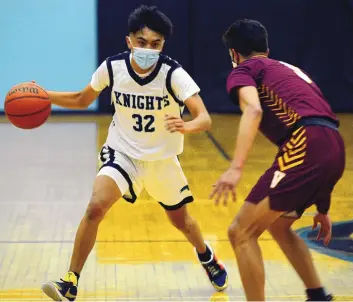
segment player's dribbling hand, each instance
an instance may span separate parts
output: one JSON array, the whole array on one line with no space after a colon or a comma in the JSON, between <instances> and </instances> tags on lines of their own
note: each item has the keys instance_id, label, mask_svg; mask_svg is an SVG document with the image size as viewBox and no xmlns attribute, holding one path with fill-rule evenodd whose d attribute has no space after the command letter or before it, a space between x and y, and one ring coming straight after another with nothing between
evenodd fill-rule
<instances>
[{"instance_id":1,"label":"player's dribbling hand","mask_svg":"<svg viewBox=\"0 0 353 302\"><path fill-rule=\"evenodd\" d=\"M319 224L320 224L320 228L316 239L319 240L322 238L324 239L323 241L326 246L328 245L331 239L332 235L332 224L330 219L328 215L317 213L313 219L313 225L312 230L316 229L318 225Z\"/></svg>"},{"instance_id":2,"label":"player's dribbling hand","mask_svg":"<svg viewBox=\"0 0 353 302\"><path fill-rule=\"evenodd\" d=\"M172 133L177 132L184 134L186 130L185 128L185 124L184 120L180 117L176 117L167 115L165 117L165 126L166 130Z\"/></svg>"},{"instance_id":3,"label":"player's dribbling hand","mask_svg":"<svg viewBox=\"0 0 353 302\"><path fill-rule=\"evenodd\" d=\"M235 189L241 177L241 173L242 173L240 169L229 168L219 179L214 186L212 193L210 195L210 199L216 198L214 199L215 203L217 206L222 198L223 200L223 205L227 205L229 194L231 194L233 202L237 201L236 200L236 196Z\"/></svg>"}]
</instances>

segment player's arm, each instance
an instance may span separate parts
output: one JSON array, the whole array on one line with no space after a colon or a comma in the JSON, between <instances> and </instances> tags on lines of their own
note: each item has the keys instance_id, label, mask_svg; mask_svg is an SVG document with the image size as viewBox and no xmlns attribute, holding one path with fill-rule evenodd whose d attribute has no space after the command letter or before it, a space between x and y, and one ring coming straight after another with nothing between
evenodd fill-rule
<instances>
[{"instance_id":1,"label":"player's arm","mask_svg":"<svg viewBox=\"0 0 353 302\"><path fill-rule=\"evenodd\" d=\"M262 118L262 109L258 93L256 88L252 86L245 86L238 89L238 96L241 107L243 112L241 118L236 141L236 145L232 162L230 167L238 170L242 170L247 159L249 151L250 151L259 128L260 123Z\"/></svg>"},{"instance_id":2,"label":"player's arm","mask_svg":"<svg viewBox=\"0 0 353 302\"><path fill-rule=\"evenodd\" d=\"M318 240L323 239L326 246L328 245L331 239L332 235L332 223L330 218L328 214L326 213L322 213L318 212L315 216L313 220L313 225L312 230L315 230L318 226L319 224L319 231L316 239Z\"/></svg>"},{"instance_id":3,"label":"player's arm","mask_svg":"<svg viewBox=\"0 0 353 302\"><path fill-rule=\"evenodd\" d=\"M52 103L61 107L72 109L85 109L94 102L100 94L102 90L108 86L110 80L107 65L105 61L104 61L95 72L92 77L91 82L82 90L78 92L63 92L47 91L47 92Z\"/></svg>"},{"instance_id":4,"label":"player's arm","mask_svg":"<svg viewBox=\"0 0 353 302\"><path fill-rule=\"evenodd\" d=\"M243 113L241 117L236 140L236 145L233 157L230 166L225 173L223 173L214 186L210 196L211 199L215 198L215 203L218 204L223 198L223 205L227 204L228 197L230 193L234 202L236 199L236 194L235 189L241 178L243 168L259 128L263 113L257 89L257 84L255 80L261 72L261 66L257 65L256 60L243 64L233 69L227 80L227 90L230 97L234 102L238 102Z\"/></svg>"},{"instance_id":5,"label":"player's arm","mask_svg":"<svg viewBox=\"0 0 353 302\"><path fill-rule=\"evenodd\" d=\"M70 109L84 109L91 105L94 101L99 95L101 91L95 91L92 87L90 83L82 91L76 92L63 92L47 91L50 99L53 104L58 106Z\"/></svg>"},{"instance_id":6,"label":"player's arm","mask_svg":"<svg viewBox=\"0 0 353 302\"><path fill-rule=\"evenodd\" d=\"M177 68L172 74L171 83L172 89L175 94L179 100L187 107L192 117L191 121L186 122L179 116L175 117L171 116L166 116L166 129L172 133L178 131L182 133L195 133L207 130L211 127L211 119L207 110L199 94L200 89L195 82L185 70L181 68Z\"/></svg>"},{"instance_id":7,"label":"player's arm","mask_svg":"<svg viewBox=\"0 0 353 302\"><path fill-rule=\"evenodd\" d=\"M170 116L166 116L166 129L172 133L177 132L177 131L184 134L187 133L196 133L210 129L211 125L211 119L207 110L201 98L197 92L195 94L187 98L184 102L191 114L193 120L185 122L181 117Z\"/></svg>"},{"instance_id":8,"label":"player's arm","mask_svg":"<svg viewBox=\"0 0 353 302\"><path fill-rule=\"evenodd\" d=\"M242 171L255 138L262 118L262 110L257 90L254 86L242 86L239 88L235 87L231 90L231 94L235 94L239 100L241 108L243 112L240 121L236 142L236 147L234 153L233 159L229 168L219 179L216 183L210 196L211 199L215 198L215 202L217 205L224 196L223 202L225 206L227 203L229 193L232 195L234 202L236 199L235 188L241 177Z\"/></svg>"},{"instance_id":9,"label":"player's arm","mask_svg":"<svg viewBox=\"0 0 353 302\"><path fill-rule=\"evenodd\" d=\"M209 114L201 98L198 93L197 93L185 100L185 104L189 111L192 117L192 121L185 122L185 133L195 133L203 131L209 130L211 126L211 119Z\"/></svg>"}]
</instances>

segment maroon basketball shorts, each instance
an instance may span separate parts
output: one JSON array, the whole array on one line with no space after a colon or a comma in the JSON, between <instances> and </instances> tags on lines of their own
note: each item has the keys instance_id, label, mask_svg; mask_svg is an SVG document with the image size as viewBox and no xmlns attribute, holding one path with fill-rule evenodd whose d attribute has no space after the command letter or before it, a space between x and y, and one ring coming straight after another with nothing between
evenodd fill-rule
<instances>
[{"instance_id":1,"label":"maroon basketball shorts","mask_svg":"<svg viewBox=\"0 0 353 302\"><path fill-rule=\"evenodd\" d=\"M296 218L300 217L306 209L314 204L328 210L331 198L331 194L337 182L341 177L343 173L345 165L345 151L343 141L338 131L322 126L306 126L298 129L282 144L271 167L262 175L248 196L246 201L256 204L268 196L270 201L270 206L272 210L286 212L285 216Z\"/></svg>"}]
</instances>

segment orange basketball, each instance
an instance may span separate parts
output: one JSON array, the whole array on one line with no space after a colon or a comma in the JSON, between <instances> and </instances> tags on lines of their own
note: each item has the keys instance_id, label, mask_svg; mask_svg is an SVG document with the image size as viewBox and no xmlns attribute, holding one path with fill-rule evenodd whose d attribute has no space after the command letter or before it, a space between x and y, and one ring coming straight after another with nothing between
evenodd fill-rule
<instances>
[{"instance_id":1,"label":"orange basketball","mask_svg":"<svg viewBox=\"0 0 353 302\"><path fill-rule=\"evenodd\" d=\"M48 95L44 89L35 83L29 82L21 83L12 87L6 96L4 109L7 117L12 124L19 128L26 129L32 129L41 126L48 118L51 112L51 103Z\"/></svg>"}]
</instances>

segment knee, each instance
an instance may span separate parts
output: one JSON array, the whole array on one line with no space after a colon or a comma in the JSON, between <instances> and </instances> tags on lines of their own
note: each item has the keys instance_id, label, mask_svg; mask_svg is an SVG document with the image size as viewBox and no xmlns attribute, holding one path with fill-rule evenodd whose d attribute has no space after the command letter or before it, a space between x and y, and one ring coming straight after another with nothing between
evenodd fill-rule
<instances>
[{"instance_id":1,"label":"knee","mask_svg":"<svg viewBox=\"0 0 353 302\"><path fill-rule=\"evenodd\" d=\"M229 226L228 231L228 237L231 244L234 247L244 244L252 238L256 238L258 237L256 233L251 233L249 232L238 224L234 223Z\"/></svg>"},{"instance_id":2,"label":"knee","mask_svg":"<svg viewBox=\"0 0 353 302\"><path fill-rule=\"evenodd\" d=\"M106 211L105 207L103 206L104 204L104 200L92 196L92 197L86 211L85 217L91 222L98 222L102 221L105 215Z\"/></svg>"},{"instance_id":3,"label":"knee","mask_svg":"<svg viewBox=\"0 0 353 302\"><path fill-rule=\"evenodd\" d=\"M241 229L235 222L228 227L228 238L230 242L233 247L239 244L241 240L244 240L244 233L243 235Z\"/></svg>"}]
</instances>

